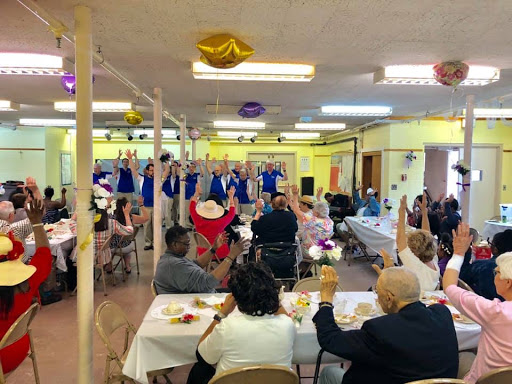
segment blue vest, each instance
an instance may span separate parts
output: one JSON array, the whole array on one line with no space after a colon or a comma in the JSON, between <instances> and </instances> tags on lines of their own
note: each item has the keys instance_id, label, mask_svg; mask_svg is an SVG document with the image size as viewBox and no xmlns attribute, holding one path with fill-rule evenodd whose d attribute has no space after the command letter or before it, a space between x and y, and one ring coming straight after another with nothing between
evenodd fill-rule
<instances>
[{"instance_id":1,"label":"blue vest","mask_svg":"<svg viewBox=\"0 0 512 384\"><path fill-rule=\"evenodd\" d=\"M234 168L232 171L234 175L235 173L236 178L239 179L239 171L236 171Z\"/></svg>"},{"instance_id":2,"label":"blue vest","mask_svg":"<svg viewBox=\"0 0 512 384\"><path fill-rule=\"evenodd\" d=\"M117 191L123 193L132 193L135 191L133 183L133 179L131 170L129 167L126 171L122 166L119 170L120 173L118 182L118 186Z\"/></svg>"},{"instance_id":3,"label":"blue vest","mask_svg":"<svg viewBox=\"0 0 512 384\"><path fill-rule=\"evenodd\" d=\"M93 173L93 184L99 184L99 180L102 179L106 179L107 175L111 175L113 173L109 172L101 172L100 175L98 175L95 173Z\"/></svg>"},{"instance_id":4,"label":"blue vest","mask_svg":"<svg viewBox=\"0 0 512 384\"><path fill-rule=\"evenodd\" d=\"M238 195L239 203L242 204L250 204L250 200L248 195L247 192L247 185L249 180L248 178L245 180L238 179Z\"/></svg>"},{"instance_id":5,"label":"blue vest","mask_svg":"<svg viewBox=\"0 0 512 384\"><path fill-rule=\"evenodd\" d=\"M270 175L267 171L266 171L261 174L263 180L262 192L274 193L277 192L277 182L278 182L277 178L279 175L282 179L284 177L283 174L275 170L274 169Z\"/></svg>"},{"instance_id":6,"label":"blue vest","mask_svg":"<svg viewBox=\"0 0 512 384\"><path fill-rule=\"evenodd\" d=\"M180 177L178 174L175 179L174 188L174 195L179 195L180 193Z\"/></svg>"},{"instance_id":7,"label":"blue vest","mask_svg":"<svg viewBox=\"0 0 512 384\"><path fill-rule=\"evenodd\" d=\"M195 173L193 174L187 174L185 177L185 199L188 200L195 194L196 185L198 180L199 173Z\"/></svg>"},{"instance_id":8,"label":"blue vest","mask_svg":"<svg viewBox=\"0 0 512 384\"><path fill-rule=\"evenodd\" d=\"M144 205L148 207L153 207L154 203L154 178L150 178L147 176L143 176L144 178L141 195L143 196L144 200Z\"/></svg>"},{"instance_id":9,"label":"blue vest","mask_svg":"<svg viewBox=\"0 0 512 384\"><path fill-rule=\"evenodd\" d=\"M168 176L162 186L162 190L169 198L173 198L173 191L171 185L171 176Z\"/></svg>"},{"instance_id":10,"label":"blue vest","mask_svg":"<svg viewBox=\"0 0 512 384\"><path fill-rule=\"evenodd\" d=\"M212 178L210 190L210 193L214 193L218 195L220 199L225 200L227 197L226 193L224 190L222 183L222 175L217 176L216 177L214 173L212 173Z\"/></svg>"}]
</instances>

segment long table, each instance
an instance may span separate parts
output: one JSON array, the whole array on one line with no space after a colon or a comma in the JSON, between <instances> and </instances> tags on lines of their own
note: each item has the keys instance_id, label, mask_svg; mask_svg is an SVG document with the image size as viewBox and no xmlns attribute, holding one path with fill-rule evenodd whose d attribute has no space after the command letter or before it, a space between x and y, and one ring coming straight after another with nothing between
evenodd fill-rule
<instances>
[{"instance_id":1,"label":"long table","mask_svg":"<svg viewBox=\"0 0 512 384\"><path fill-rule=\"evenodd\" d=\"M173 301L185 304L191 303L194 297L209 298L212 294L184 294L182 295L160 295L155 298L144 318L132 342L123 370L124 374L142 383L148 383L146 372L166 368L190 364L196 362L195 352L199 339L210 324L215 313L213 309L209 308L198 310L201 320L187 324L171 324L166 320L158 320L151 316L152 310ZM317 341L316 331L312 318L318 309L319 292L312 292L311 312L305 315L301 325L297 330L293 353L293 364L315 364L320 347ZM480 332L480 326L473 324L468 325L455 323L459 346L459 350L475 348L478 343ZM337 292L335 300L335 314L341 300L346 299L345 313L351 313L360 301L374 304L376 296L373 292ZM286 293L282 304L289 313L292 309L291 300L297 299L297 293ZM342 358L325 353L321 362L329 363L342 362ZM215 294L216 297L224 298L226 294ZM240 313L236 310L229 316L236 316ZM437 296L444 296L441 291L436 291ZM350 326L343 326L348 330L355 329ZM453 311L457 312L453 307L448 306Z\"/></svg>"},{"instance_id":2,"label":"long table","mask_svg":"<svg viewBox=\"0 0 512 384\"><path fill-rule=\"evenodd\" d=\"M484 226L482 233L482 238L485 239L490 238L491 241L495 235L500 232L504 232L505 230L512 229L512 223L504 223L492 220L489 220L485 221Z\"/></svg>"}]
</instances>

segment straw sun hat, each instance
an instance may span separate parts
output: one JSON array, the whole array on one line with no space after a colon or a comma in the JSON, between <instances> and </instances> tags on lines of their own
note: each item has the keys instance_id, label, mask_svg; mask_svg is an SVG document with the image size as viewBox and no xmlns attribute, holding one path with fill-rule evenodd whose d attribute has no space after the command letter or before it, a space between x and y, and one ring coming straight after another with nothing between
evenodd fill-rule
<instances>
[{"instance_id":1,"label":"straw sun hat","mask_svg":"<svg viewBox=\"0 0 512 384\"><path fill-rule=\"evenodd\" d=\"M299 201L305 204L312 205L316 204L311 196L303 195L305 196L300 197Z\"/></svg>"},{"instance_id":2,"label":"straw sun hat","mask_svg":"<svg viewBox=\"0 0 512 384\"><path fill-rule=\"evenodd\" d=\"M0 234L0 286L14 286L28 279L36 272L36 266L27 265L22 262L21 257L24 251L22 244L19 240L15 239L11 232L8 236L4 234Z\"/></svg>"},{"instance_id":3,"label":"straw sun hat","mask_svg":"<svg viewBox=\"0 0 512 384\"><path fill-rule=\"evenodd\" d=\"M198 205L196 210L197 214L204 218L209 219L216 219L222 217L224 213L224 208L218 205L215 201L211 200L207 200L207 201Z\"/></svg>"}]
</instances>

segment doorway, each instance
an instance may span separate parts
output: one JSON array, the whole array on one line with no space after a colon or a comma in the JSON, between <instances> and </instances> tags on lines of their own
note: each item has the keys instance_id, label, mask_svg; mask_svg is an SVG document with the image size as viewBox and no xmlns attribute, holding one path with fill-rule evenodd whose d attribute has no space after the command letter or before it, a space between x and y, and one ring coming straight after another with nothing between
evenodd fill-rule
<instances>
[{"instance_id":1,"label":"doorway","mask_svg":"<svg viewBox=\"0 0 512 384\"><path fill-rule=\"evenodd\" d=\"M375 190L379 191L379 195L376 200L380 201L381 178L382 168L381 169L382 162L382 155L380 151L376 151L374 152L368 152L362 153L362 185L364 186L362 194L366 195L366 190L371 187Z\"/></svg>"},{"instance_id":2,"label":"doorway","mask_svg":"<svg viewBox=\"0 0 512 384\"><path fill-rule=\"evenodd\" d=\"M286 166L288 177L288 181L284 182L279 182L278 189L280 192L284 192L284 186L289 183L290 185L297 184L296 169L296 153L292 152L271 152L273 153L265 152L247 152L247 159L256 165L255 176L259 175L261 172L266 171L266 161L270 159L275 162L275 169L281 172L282 170L281 165L283 161L286 162ZM258 197L263 183L258 183Z\"/></svg>"}]
</instances>

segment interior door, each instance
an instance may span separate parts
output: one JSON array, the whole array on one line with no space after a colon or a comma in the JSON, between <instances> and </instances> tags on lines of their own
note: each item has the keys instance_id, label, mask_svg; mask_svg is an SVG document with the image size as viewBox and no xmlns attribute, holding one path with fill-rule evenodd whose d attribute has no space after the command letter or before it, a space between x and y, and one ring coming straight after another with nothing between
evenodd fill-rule
<instances>
[{"instance_id":1,"label":"interior door","mask_svg":"<svg viewBox=\"0 0 512 384\"><path fill-rule=\"evenodd\" d=\"M448 151L447 149L443 150L436 148L425 148L425 160L424 183L431 198L434 200L442 193L446 194L447 190Z\"/></svg>"},{"instance_id":2,"label":"interior door","mask_svg":"<svg viewBox=\"0 0 512 384\"><path fill-rule=\"evenodd\" d=\"M381 185L381 171L382 159L381 152L368 152L364 153L363 152L362 183L364 187L361 197L365 196L367 188L371 188L376 189L380 192ZM380 201L380 193L377 199Z\"/></svg>"}]
</instances>

